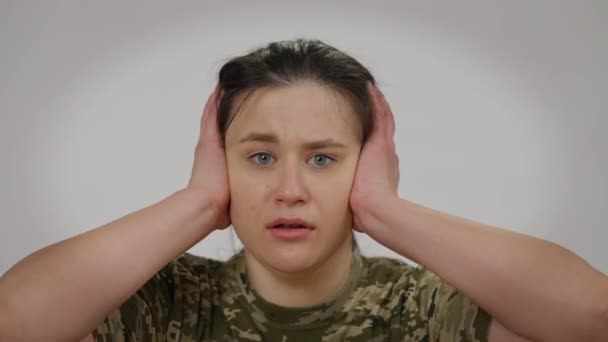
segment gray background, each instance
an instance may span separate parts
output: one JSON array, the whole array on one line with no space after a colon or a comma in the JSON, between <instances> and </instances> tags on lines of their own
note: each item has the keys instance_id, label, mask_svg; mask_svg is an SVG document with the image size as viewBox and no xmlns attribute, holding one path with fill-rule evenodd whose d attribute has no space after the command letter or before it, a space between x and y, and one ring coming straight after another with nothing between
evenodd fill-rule
<instances>
[{"instance_id":1,"label":"gray background","mask_svg":"<svg viewBox=\"0 0 608 342\"><path fill-rule=\"evenodd\" d=\"M608 232L605 215L608 210L608 171L606 99L608 56L608 9L604 2L504 1L409 3L398 1L300 2L157 2L147 1L0 2L0 273L36 249L94 228L155 202L186 186L190 174L201 111L225 60L271 41L301 37L322 39L360 60L375 74L396 116L396 135L401 171L400 196L449 213L550 240L571 249L603 272L608 272ZM219 259L227 259L240 244L229 231L214 232L190 251ZM357 234L364 254L400 257L365 236Z\"/></svg>"}]
</instances>

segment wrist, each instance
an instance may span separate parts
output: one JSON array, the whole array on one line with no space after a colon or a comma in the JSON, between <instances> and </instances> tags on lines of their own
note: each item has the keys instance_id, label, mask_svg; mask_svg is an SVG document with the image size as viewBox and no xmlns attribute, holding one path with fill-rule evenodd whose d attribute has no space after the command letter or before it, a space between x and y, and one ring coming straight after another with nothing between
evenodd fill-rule
<instances>
[{"instance_id":1,"label":"wrist","mask_svg":"<svg viewBox=\"0 0 608 342\"><path fill-rule=\"evenodd\" d=\"M380 194L376 195L370 195L355 201L353 201L352 206L353 212L355 216L355 220L359 223L363 231L369 233L380 229L384 226L384 222L383 218L385 218L387 209L390 212L400 200L397 196L393 196L384 194Z\"/></svg>"},{"instance_id":2,"label":"wrist","mask_svg":"<svg viewBox=\"0 0 608 342\"><path fill-rule=\"evenodd\" d=\"M212 199L208 192L201 188L193 187L189 187L180 190L175 193L174 196L178 197L182 202L186 204L191 216L198 224L203 233L209 233L213 231L216 218L221 210Z\"/></svg>"}]
</instances>

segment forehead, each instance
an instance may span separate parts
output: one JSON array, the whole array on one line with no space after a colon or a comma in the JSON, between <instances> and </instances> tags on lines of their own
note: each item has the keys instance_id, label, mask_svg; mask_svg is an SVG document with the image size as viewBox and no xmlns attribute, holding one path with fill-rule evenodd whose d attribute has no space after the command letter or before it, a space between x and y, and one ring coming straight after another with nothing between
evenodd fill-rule
<instances>
[{"instance_id":1,"label":"forehead","mask_svg":"<svg viewBox=\"0 0 608 342\"><path fill-rule=\"evenodd\" d=\"M310 83L305 84L259 89L254 92L241 104L241 108L226 133L227 140L247 134L252 131L273 133L279 136L286 134L293 136L306 136L312 138L327 138L360 139L360 125L350 103L344 96L330 88Z\"/></svg>"}]
</instances>

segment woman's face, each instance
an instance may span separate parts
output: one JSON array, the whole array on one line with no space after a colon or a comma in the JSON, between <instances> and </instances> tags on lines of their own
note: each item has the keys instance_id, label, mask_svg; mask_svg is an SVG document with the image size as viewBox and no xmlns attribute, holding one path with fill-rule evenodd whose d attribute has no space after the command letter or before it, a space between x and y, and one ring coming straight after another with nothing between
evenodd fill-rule
<instances>
[{"instance_id":1,"label":"woman's face","mask_svg":"<svg viewBox=\"0 0 608 342\"><path fill-rule=\"evenodd\" d=\"M226 132L225 142L230 191L230 210L231 220L238 236L246 248L260 263L283 272L298 272L307 270L322 263L340 248L351 248L352 217L349 205L349 198L361 146L360 124L345 98L327 88L312 83L294 86L259 89L248 98ZM286 227L270 228L272 222L281 218L305 220L312 227L295 229Z\"/></svg>"}]
</instances>

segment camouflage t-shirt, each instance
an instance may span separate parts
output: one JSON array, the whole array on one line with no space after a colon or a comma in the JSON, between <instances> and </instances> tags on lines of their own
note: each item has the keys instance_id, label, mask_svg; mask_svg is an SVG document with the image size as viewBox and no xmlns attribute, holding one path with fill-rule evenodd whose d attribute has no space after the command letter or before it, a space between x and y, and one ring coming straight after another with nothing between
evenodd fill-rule
<instances>
[{"instance_id":1,"label":"camouflage t-shirt","mask_svg":"<svg viewBox=\"0 0 608 342\"><path fill-rule=\"evenodd\" d=\"M279 341L283 342L314 341L487 341L491 319L490 315L453 287L428 270L386 257L365 257L358 253L354 254L350 281L331 302L307 308L289 308L278 306L262 298L249 283L242 251L227 261L220 261L186 253L171 262L155 275L138 291L105 319L93 333L95 341Z\"/></svg>"}]
</instances>

